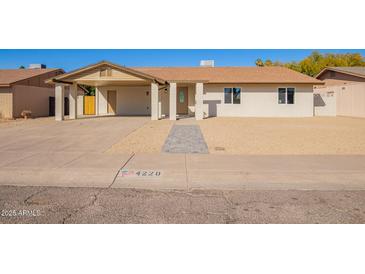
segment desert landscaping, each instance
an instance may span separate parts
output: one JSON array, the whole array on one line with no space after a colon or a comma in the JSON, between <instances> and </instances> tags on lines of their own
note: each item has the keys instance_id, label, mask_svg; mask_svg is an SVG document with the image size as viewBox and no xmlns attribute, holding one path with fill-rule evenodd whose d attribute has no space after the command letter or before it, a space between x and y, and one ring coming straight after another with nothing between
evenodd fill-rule
<instances>
[{"instance_id":1,"label":"desert landscaping","mask_svg":"<svg viewBox=\"0 0 365 274\"><path fill-rule=\"evenodd\" d=\"M204 120L199 122L202 131L209 148L209 153L252 155L283 155L287 154L296 155L331 155L342 154L361 155L365 154L365 119L360 118L338 117L312 117L308 118L213 118Z\"/></svg>"},{"instance_id":2,"label":"desert landscaping","mask_svg":"<svg viewBox=\"0 0 365 274\"><path fill-rule=\"evenodd\" d=\"M150 121L123 138L109 149L108 153L160 153L163 145L173 124L198 124L202 132L211 154L263 155L365 155L365 119L344 117L311 117L309 118L211 118L200 121L189 119L183 119L175 122L168 120Z\"/></svg>"},{"instance_id":3,"label":"desert landscaping","mask_svg":"<svg viewBox=\"0 0 365 274\"><path fill-rule=\"evenodd\" d=\"M128 135L112 146L107 152L108 153L160 153L162 147L166 139L173 124L173 121L167 120L162 120L160 121L150 121L145 124Z\"/></svg>"}]
</instances>

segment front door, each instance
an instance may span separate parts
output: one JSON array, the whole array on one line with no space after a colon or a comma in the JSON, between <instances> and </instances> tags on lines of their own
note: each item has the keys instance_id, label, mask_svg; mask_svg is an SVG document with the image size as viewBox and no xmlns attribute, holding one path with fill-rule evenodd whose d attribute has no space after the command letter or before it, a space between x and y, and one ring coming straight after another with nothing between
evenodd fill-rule
<instances>
[{"instance_id":1,"label":"front door","mask_svg":"<svg viewBox=\"0 0 365 274\"><path fill-rule=\"evenodd\" d=\"M186 87L181 87L177 88L177 114L188 114L188 88Z\"/></svg>"},{"instance_id":2,"label":"front door","mask_svg":"<svg viewBox=\"0 0 365 274\"><path fill-rule=\"evenodd\" d=\"M107 93L107 101L108 105L107 110L108 114L115 114L116 112L116 90L108 90Z\"/></svg>"}]
</instances>

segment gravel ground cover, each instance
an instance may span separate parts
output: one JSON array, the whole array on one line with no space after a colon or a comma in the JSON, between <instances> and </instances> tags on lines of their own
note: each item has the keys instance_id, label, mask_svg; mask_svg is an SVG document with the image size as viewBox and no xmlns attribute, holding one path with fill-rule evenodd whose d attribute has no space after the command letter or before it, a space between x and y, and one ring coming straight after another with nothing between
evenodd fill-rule
<instances>
[{"instance_id":1,"label":"gravel ground cover","mask_svg":"<svg viewBox=\"0 0 365 274\"><path fill-rule=\"evenodd\" d=\"M162 120L158 121L150 121L136 130L132 132L127 136L123 138L118 142L113 145L107 152L110 153L160 153L163 145L166 139L173 124L173 121L167 120Z\"/></svg>"},{"instance_id":2,"label":"gravel ground cover","mask_svg":"<svg viewBox=\"0 0 365 274\"><path fill-rule=\"evenodd\" d=\"M198 122L202 131L210 153L252 155L340 155L365 155L365 119L361 118L339 117L311 117L309 118L210 118Z\"/></svg>"}]
</instances>

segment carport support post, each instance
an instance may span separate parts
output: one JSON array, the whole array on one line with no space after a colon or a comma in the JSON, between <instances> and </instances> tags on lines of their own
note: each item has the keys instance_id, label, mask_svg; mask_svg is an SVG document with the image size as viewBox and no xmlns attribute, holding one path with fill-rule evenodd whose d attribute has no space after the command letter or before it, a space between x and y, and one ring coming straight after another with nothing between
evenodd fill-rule
<instances>
[{"instance_id":1,"label":"carport support post","mask_svg":"<svg viewBox=\"0 0 365 274\"><path fill-rule=\"evenodd\" d=\"M177 92L176 83L170 83L169 88L169 119L172 120L176 120L176 94Z\"/></svg>"},{"instance_id":2,"label":"carport support post","mask_svg":"<svg viewBox=\"0 0 365 274\"><path fill-rule=\"evenodd\" d=\"M64 86L60 84L56 84L55 87L55 119L56 121L60 121L64 120Z\"/></svg>"},{"instance_id":3,"label":"carport support post","mask_svg":"<svg viewBox=\"0 0 365 274\"><path fill-rule=\"evenodd\" d=\"M203 83L196 83L195 94L195 116L196 120L202 120L203 118Z\"/></svg>"},{"instance_id":4,"label":"carport support post","mask_svg":"<svg viewBox=\"0 0 365 274\"><path fill-rule=\"evenodd\" d=\"M151 83L151 120L158 120L159 114L159 100L158 84L156 83Z\"/></svg>"},{"instance_id":5,"label":"carport support post","mask_svg":"<svg viewBox=\"0 0 365 274\"><path fill-rule=\"evenodd\" d=\"M95 115L98 116L99 116L99 102L100 92L98 87L95 87L95 99L94 97L95 101Z\"/></svg>"},{"instance_id":6,"label":"carport support post","mask_svg":"<svg viewBox=\"0 0 365 274\"><path fill-rule=\"evenodd\" d=\"M69 96L69 118L72 119L76 119L77 117L77 84L75 83L68 88L70 89Z\"/></svg>"},{"instance_id":7,"label":"carport support post","mask_svg":"<svg viewBox=\"0 0 365 274\"><path fill-rule=\"evenodd\" d=\"M160 95L159 93L158 108L158 118L161 119L162 117L162 104L161 100L162 96L162 91L159 91Z\"/></svg>"}]
</instances>

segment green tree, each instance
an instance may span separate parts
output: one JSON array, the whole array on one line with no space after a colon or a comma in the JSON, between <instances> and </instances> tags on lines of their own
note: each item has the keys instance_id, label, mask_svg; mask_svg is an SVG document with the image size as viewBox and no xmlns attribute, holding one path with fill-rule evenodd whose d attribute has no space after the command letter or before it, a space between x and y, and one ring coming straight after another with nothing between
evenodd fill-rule
<instances>
[{"instance_id":1,"label":"green tree","mask_svg":"<svg viewBox=\"0 0 365 274\"><path fill-rule=\"evenodd\" d=\"M255 63L257 65L255 66L263 67L264 65L263 61L261 60L263 59L258 58Z\"/></svg>"},{"instance_id":2,"label":"green tree","mask_svg":"<svg viewBox=\"0 0 365 274\"><path fill-rule=\"evenodd\" d=\"M365 60L363 56L359 53L333 54L332 53L322 54L317 51L313 51L309 56L298 62L291 62L283 63L279 61L272 62L271 60L267 60L263 62L260 58L256 60L256 65L258 65L258 60L260 60L263 66L283 66L311 76L315 76L317 74L326 67L353 66L365 66Z\"/></svg>"},{"instance_id":3,"label":"green tree","mask_svg":"<svg viewBox=\"0 0 365 274\"><path fill-rule=\"evenodd\" d=\"M20 69L24 69L26 68L22 65L18 68Z\"/></svg>"},{"instance_id":4,"label":"green tree","mask_svg":"<svg viewBox=\"0 0 365 274\"><path fill-rule=\"evenodd\" d=\"M265 59L264 66L273 66L273 62L269 59L267 59L266 61Z\"/></svg>"},{"instance_id":5,"label":"green tree","mask_svg":"<svg viewBox=\"0 0 365 274\"><path fill-rule=\"evenodd\" d=\"M86 97L87 96L95 96L95 87L93 86L82 85L83 90L84 89Z\"/></svg>"}]
</instances>

